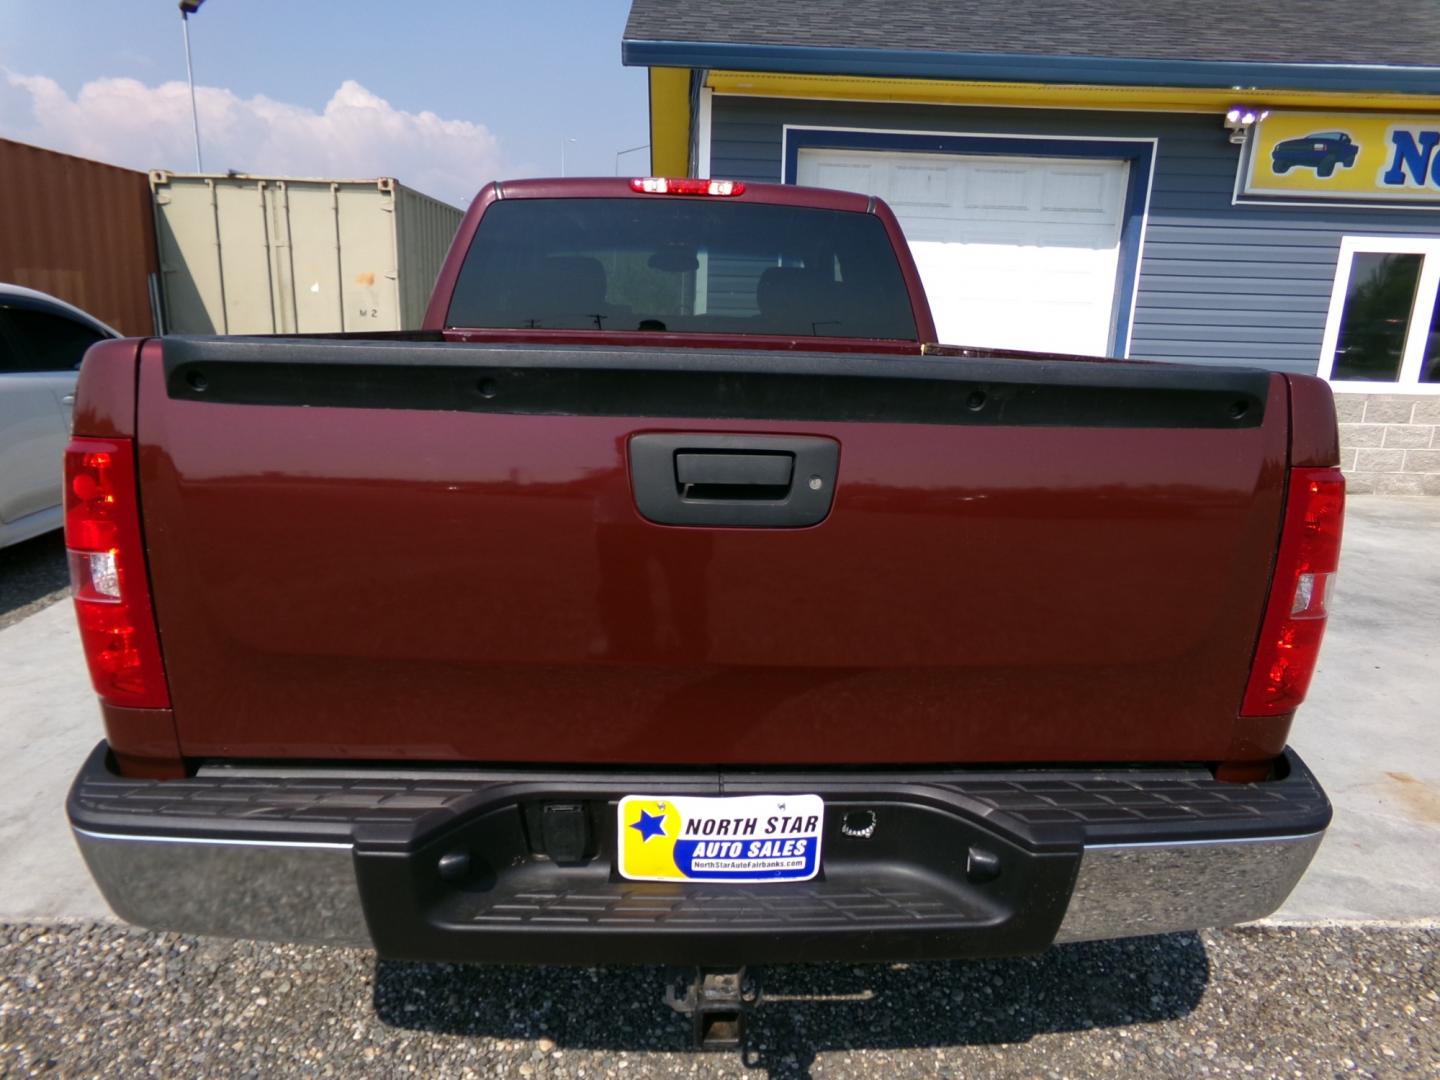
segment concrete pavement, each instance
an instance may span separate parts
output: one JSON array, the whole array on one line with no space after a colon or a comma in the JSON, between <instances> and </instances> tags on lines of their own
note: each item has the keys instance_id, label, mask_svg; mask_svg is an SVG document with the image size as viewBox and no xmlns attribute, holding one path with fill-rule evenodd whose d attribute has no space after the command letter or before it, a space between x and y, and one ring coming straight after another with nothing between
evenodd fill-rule
<instances>
[{"instance_id":1,"label":"concrete pavement","mask_svg":"<svg viewBox=\"0 0 1440 1080\"><path fill-rule=\"evenodd\" d=\"M0 631L0 918L111 917L108 907L92 883L73 843L64 814L65 794L76 769L103 734L100 717L79 644L72 605L62 600Z\"/></svg>"},{"instance_id":2,"label":"concrete pavement","mask_svg":"<svg viewBox=\"0 0 1440 1080\"><path fill-rule=\"evenodd\" d=\"M1295 920L1440 918L1440 499L1356 496L1349 500L1334 608L1307 703L1298 711L1290 742L1318 775L1335 805L1335 820L1310 870L1277 917Z\"/></svg>"},{"instance_id":3,"label":"concrete pavement","mask_svg":"<svg viewBox=\"0 0 1440 1080\"><path fill-rule=\"evenodd\" d=\"M0 629L17 622L42 609L66 594L69 585L67 563L62 535L56 532L0 549Z\"/></svg>"},{"instance_id":4,"label":"concrete pavement","mask_svg":"<svg viewBox=\"0 0 1440 1080\"><path fill-rule=\"evenodd\" d=\"M1351 499L1334 614L1309 701L1299 713L1291 741L1317 772L1336 805L1335 822L1311 869L1276 919L1287 921L1440 919L1440 576L1440 500L1362 496ZM63 817L63 799L73 772L102 733L67 602L58 603L0 631L0 919L110 916L72 845Z\"/></svg>"}]
</instances>

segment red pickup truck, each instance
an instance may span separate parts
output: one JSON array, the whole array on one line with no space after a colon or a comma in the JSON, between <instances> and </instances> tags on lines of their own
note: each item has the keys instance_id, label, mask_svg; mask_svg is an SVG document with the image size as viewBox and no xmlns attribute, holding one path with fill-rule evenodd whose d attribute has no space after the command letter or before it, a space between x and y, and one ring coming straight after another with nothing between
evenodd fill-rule
<instances>
[{"instance_id":1,"label":"red pickup truck","mask_svg":"<svg viewBox=\"0 0 1440 1080\"><path fill-rule=\"evenodd\" d=\"M1325 382L1299 375L942 347L899 225L883 202L856 194L736 182L651 179L497 182L474 200L439 278L422 333L277 338L172 338L99 343L84 360L67 463L67 535L81 635L107 728L68 798L75 838L109 903L126 920L165 930L372 946L389 958L540 963L659 962L735 970L748 962L938 958L1035 952L1051 943L1186 929L1258 918L1277 908L1307 866L1331 817L1325 793L1285 740L1317 659L1344 511L1333 402Z\"/></svg>"}]
</instances>

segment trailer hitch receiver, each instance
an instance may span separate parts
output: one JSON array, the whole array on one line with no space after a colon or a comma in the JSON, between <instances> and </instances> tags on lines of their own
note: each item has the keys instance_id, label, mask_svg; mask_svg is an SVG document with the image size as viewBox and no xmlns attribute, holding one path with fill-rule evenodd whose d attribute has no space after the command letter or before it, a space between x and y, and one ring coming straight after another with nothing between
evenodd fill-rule
<instances>
[{"instance_id":1,"label":"trailer hitch receiver","mask_svg":"<svg viewBox=\"0 0 1440 1080\"><path fill-rule=\"evenodd\" d=\"M735 1050L742 1045L745 1009L757 1000L758 993L753 984L747 984L744 968L701 968L694 968L682 989L673 979L665 988L665 1003L676 1011L691 1016L693 1047L703 1050Z\"/></svg>"}]
</instances>

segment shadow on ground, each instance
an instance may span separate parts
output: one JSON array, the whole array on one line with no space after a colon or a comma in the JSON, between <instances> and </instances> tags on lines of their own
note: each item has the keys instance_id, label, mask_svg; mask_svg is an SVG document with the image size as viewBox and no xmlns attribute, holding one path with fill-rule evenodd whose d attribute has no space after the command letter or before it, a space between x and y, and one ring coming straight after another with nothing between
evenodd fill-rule
<instances>
[{"instance_id":1,"label":"shadow on ground","mask_svg":"<svg viewBox=\"0 0 1440 1080\"><path fill-rule=\"evenodd\" d=\"M772 1077L806 1077L817 1053L839 1050L944 1047L1024 1042L1039 1034L1169 1020L1187 1015L1198 1006L1211 973L1205 947L1196 933L1060 946L1038 956L1006 960L888 965L821 965L766 968L759 973L763 999L750 1015L743 1052L746 1065L768 1069ZM666 972L656 968L555 968L537 980L532 969L377 962L374 998L377 1014L386 1024L437 1033L511 1039L551 1039L565 1049L688 1050L689 1024L661 1001Z\"/></svg>"},{"instance_id":2,"label":"shadow on ground","mask_svg":"<svg viewBox=\"0 0 1440 1080\"><path fill-rule=\"evenodd\" d=\"M68 573L62 534L58 531L0 549L0 627L6 626L63 597L68 584Z\"/></svg>"}]
</instances>

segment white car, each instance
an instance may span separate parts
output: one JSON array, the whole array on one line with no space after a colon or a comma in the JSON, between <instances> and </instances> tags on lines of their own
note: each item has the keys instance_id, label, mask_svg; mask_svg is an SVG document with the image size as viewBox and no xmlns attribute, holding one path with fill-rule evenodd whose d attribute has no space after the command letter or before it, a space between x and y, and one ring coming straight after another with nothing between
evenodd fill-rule
<instances>
[{"instance_id":1,"label":"white car","mask_svg":"<svg viewBox=\"0 0 1440 1080\"><path fill-rule=\"evenodd\" d=\"M0 282L0 549L62 526L62 460L69 433L77 372L86 349L99 340L121 336L116 331L78 308L45 293Z\"/></svg>"}]
</instances>

